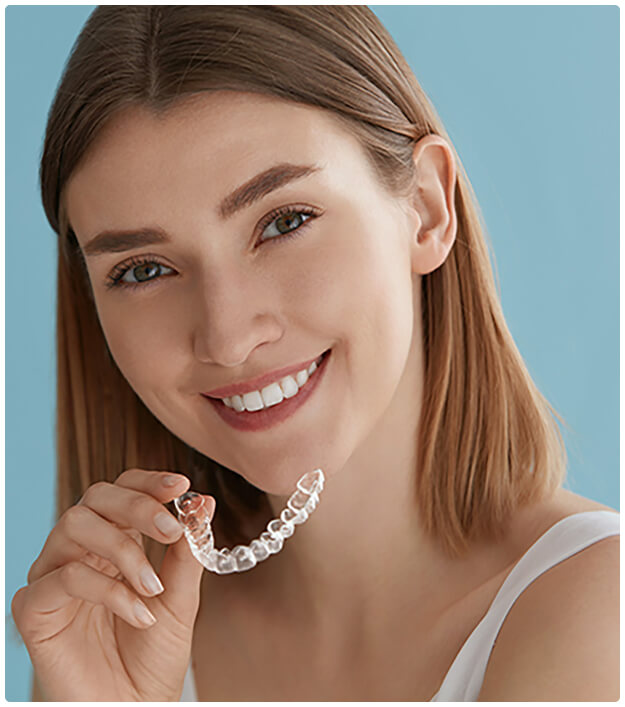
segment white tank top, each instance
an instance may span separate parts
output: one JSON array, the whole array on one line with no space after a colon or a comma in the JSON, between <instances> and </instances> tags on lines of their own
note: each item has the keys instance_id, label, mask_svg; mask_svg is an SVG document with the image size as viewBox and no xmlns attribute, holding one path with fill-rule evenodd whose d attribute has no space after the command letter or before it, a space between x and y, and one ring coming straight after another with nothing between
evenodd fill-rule
<instances>
[{"instance_id":1,"label":"white tank top","mask_svg":"<svg viewBox=\"0 0 625 707\"><path fill-rule=\"evenodd\" d=\"M522 591L540 575L552 567L585 548L609 536L620 534L620 516L618 512L601 510L577 513L567 517L554 524L530 547L513 568L502 585L485 615L462 646L446 675L438 691L431 701L476 701L481 688L488 661L499 631L507 614ZM180 701L197 701L191 661L186 674Z\"/></svg>"}]
</instances>

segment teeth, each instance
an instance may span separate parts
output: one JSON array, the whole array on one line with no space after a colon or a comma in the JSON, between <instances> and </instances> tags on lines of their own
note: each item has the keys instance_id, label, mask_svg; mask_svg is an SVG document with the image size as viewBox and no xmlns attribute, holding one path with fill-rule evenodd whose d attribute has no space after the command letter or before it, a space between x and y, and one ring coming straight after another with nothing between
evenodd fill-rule
<instances>
[{"instance_id":1,"label":"teeth","mask_svg":"<svg viewBox=\"0 0 625 707\"><path fill-rule=\"evenodd\" d=\"M253 391L253 392L242 395L244 407L249 411L256 411L262 409L264 405L261 395L259 391Z\"/></svg>"},{"instance_id":2,"label":"teeth","mask_svg":"<svg viewBox=\"0 0 625 707\"><path fill-rule=\"evenodd\" d=\"M313 361L308 368L298 372L294 377L290 375L283 378L277 383L273 383L259 391L255 391L242 395L234 395L230 398L221 399L224 404L238 412L247 411L252 412L268 408L296 395L309 378L318 368L317 362Z\"/></svg>"},{"instance_id":3,"label":"teeth","mask_svg":"<svg viewBox=\"0 0 625 707\"><path fill-rule=\"evenodd\" d=\"M243 399L238 395L233 395L231 399L232 403L232 407L238 412L242 412L245 408L245 404L244 406Z\"/></svg>"},{"instance_id":4,"label":"teeth","mask_svg":"<svg viewBox=\"0 0 625 707\"><path fill-rule=\"evenodd\" d=\"M307 381L309 377L307 370L299 371L296 375L296 381L298 385L300 387L304 385Z\"/></svg>"},{"instance_id":5,"label":"teeth","mask_svg":"<svg viewBox=\"0 0 625 707\"><path fill-rule=\"evenodd\" d=\"M294 378L290 375L280 380L280 386L283 392L285 398L289 398L294 396L298 392L299 388Z\"/></svg>"},{"instance_id":6,"label":"teeth","mask_svg":"<svg viewBox=\"0 0 625 707\"><path fill-rule=\"evenodd\" d=\"M281 402L284 398L283 391L278 383L274 383L262 389L261 394L265 407L270 407Z\"/></svg>"}]
</instances>

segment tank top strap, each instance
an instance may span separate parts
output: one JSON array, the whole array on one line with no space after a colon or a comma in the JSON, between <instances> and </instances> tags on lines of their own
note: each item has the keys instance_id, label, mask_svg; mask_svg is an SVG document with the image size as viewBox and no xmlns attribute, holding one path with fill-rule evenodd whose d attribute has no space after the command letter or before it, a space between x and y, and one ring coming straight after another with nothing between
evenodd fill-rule
<instances>
[{"instance_id":1,"label":"tank top strap","mask_svg":"<svg viewBox=\"0 0 625 707\"><path fill-rule=\"evenodd\" d=\"M198 701L195 683L195 679L192 662L190 658L184 679L182 693L179 701L186 702L194 702Z\"/></svg>"},{"instance_id":2,"label":"tank top strap","mask_svg":"<svg viewBox=\"0 0 625 707\"><path fill-rule=\"evenodd\" d=\"M490 655L501 626L512 606L523 590L545 571L587 547L607 537L620 534L620 514L615 511L600 510L577 513L562 519L549 528L526 552L513 568L500 588L488 611L462 646L444 679L439 690L431 701L477 701Z\"/></svg>"}]
</instances>

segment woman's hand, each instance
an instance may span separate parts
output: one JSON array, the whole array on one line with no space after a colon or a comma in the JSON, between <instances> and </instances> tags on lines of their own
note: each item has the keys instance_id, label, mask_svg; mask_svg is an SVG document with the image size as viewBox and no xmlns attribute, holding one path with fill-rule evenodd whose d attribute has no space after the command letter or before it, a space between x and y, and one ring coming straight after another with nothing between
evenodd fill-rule
<instances>
[{"instance_id":1,"label":"woman's hand","mask_svg":"<svg viewBox=\"0 0 625 707\"><path fill-rule=\"evenodd\" d=\"M27 584L14 595L11 606L14 621L27 647L38 681L48 701L179 701L189 659L194 623L199 607L201 578L204 568L193 556L179 523L164 505L189 489L189 480L180 474L132 469L122 473L114 483L98 482L89 487L79 502L64 513L49 535L41 552L29 570ZM160 579L165 591L150 592L142 581L155 573L144 552L143 534L169 545L162 563ZM157 620L154 624L144 623L139 604L144 603ZM171 521L172 532L165 526L158 527L159 517ZM211 518L215 508L214 498L206 496ZM178 477L175 486L165 485L170 476Z\"/></svg>"}]
</instances>

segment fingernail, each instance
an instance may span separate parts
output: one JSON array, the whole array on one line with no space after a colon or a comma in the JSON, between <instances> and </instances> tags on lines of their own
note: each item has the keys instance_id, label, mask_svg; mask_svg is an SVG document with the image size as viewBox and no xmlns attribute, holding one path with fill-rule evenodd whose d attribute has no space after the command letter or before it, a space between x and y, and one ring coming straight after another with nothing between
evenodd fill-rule
<instances>
[{"instance_id":1,"label":"fingernail","mask_svg":"<svg viewBox=\"0 0 625 707\"><path fill-rule=\"evenodd\" d=\"M162 481L163 485L168 487L172 487L176 485L185 479L185 477L179 475L177 476L169 475L164 477Z\"/></svg>"},{"instance_id":2,"label":"fingernail","mask_svg":"<svg viewBox=\"0 0 625 707\"><path fill-rule=\"evenodd\" d=\"M151 625L155 623L156 619L153 615L147 608L140 600L136 600L134 607L134 613L136 617L142 624L147 625Z\"/></svg>"},{"instance_id":3,"label":"fingernail","mask_svg":"<svg viewBox=\"0 0 625 707\"><path fill-rule=\"evenodd\" d=\"M164 588L155 572L150 568L145 568L141 569L140 578L142 583L147 592L151 595L155 595L164 591Z\"/></svg>"},{"instance_id":4,"label":"fingernail","mask_svg":"<svg viewBox=\"0 0 625 707\"><path fill-rule=\"evenodd\" d=\"M172 536L182 529L180 525L171 514L163 512L156 514L154 519L154 523L157 528L166 535Z\"/></svg>"}]
</instances>

